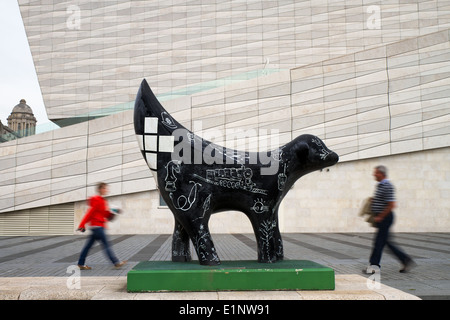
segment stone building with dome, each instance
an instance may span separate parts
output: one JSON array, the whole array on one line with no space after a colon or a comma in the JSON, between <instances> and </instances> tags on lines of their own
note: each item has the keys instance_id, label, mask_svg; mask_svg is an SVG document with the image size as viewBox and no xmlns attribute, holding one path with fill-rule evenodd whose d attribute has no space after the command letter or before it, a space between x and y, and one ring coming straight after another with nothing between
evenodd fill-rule
<instances>
[{"instance_id":1,"label":"stone building with dome","mask_svg":"<svg viewBox=\"0 0 450 320\"><path fill-rule=\"evenodd\" d=\"M36 131L36 125L37 121L30 106L26 104L26 99L21 99L19 103L13 109L10 115L7 119L8 123L8 127L14 132L16 133L18 137L23 137L27 136L34 135Z\"/></svg>"},{"instance_id":2,"label":"stone building with dome","mask_svg":"<svg viewBox=\"0 0 450 320\"><path fill-rule=\"evenodd\" d=\"M16 139L18 138L18 135L12 130L7 126L2 123L0 119L0 143Z\"/></svg>"}]
</instances>

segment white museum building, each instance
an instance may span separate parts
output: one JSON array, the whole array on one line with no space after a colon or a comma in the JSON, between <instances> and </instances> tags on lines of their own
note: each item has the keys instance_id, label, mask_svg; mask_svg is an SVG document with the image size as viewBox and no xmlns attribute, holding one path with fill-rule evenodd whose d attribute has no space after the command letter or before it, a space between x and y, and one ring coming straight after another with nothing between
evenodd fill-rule
<instances>
[{"instance_id":1,"label":"white museum building","mask_svg":"<svg viewBox=\"0 0 450 320\"><path fill-rule=\"evenodd\" d=\"M154 179L140 152L133 125L133 105L140 83L145 78L163 106L178 121L199 135L219 143L254 151L266 148L269 140L284 144L304 133L315 134L340 156L340 162L332 167L311 173L298 180L281 204L279 220L281 232L368 232L373 230L358 214L363 200L373 194L375 183L372 173L375 166L382 164L389 168L389 176L396 188L397 201L395 231L410 232L449 232L450 225L450 0L414 1L271 1L257 0L235 1L159 1L59 1L18 0L48 117L61 128L0 144L0 235L73 234L87 207L86 199L93 195L98 181L110 184L109 202L122 207L124 214L109 226L112 234L173 233L174 222L171 212L160 199ZM210 217L211 233L252 233L251 224L241 212L222 212ZM243 132L230 139L229 132Z\"/></svg>"}]
</instances>

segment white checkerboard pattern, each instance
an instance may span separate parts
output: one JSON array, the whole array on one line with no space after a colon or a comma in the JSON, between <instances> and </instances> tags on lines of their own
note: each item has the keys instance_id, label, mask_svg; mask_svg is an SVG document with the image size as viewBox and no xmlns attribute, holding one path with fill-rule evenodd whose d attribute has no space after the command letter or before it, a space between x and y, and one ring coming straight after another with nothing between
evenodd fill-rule
<instances>
[{"instance_id":1,"label":"white checkerboard pattern","mask_svg":"<svg viewBox=\"0 0 450 320\"><path fill-rule=\"evenodd\" d=\"M174 136L160 135L158 133L158 123L159 119L156 117L146 117L144 125L144 135L137 135L137 139L139 144L140 150L144 152L146 161L150 169L156 171L157 169L157 158L159 153L164 152L168 152L170 153L174 151Z\"/></svg>"}]
</instances>

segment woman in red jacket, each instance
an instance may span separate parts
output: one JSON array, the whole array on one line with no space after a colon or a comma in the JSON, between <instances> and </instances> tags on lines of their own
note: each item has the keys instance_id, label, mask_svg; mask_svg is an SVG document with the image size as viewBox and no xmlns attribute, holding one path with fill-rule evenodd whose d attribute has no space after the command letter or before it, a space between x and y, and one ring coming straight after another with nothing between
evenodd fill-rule
<instances>
[{"instance_id":1,"label":"woman in red jacket","mask_svg":"<svg viewBox=\"0 0 450 320\"><path fill-rule=\"evenodd\" d=\"M81 221L77 230L83 232L86 230L85 224L89 224L92 232L85 245L79 257L78 266L81 270L89 270L92 268L85 265L85 262L88 252L96 240L101 242L106 253L116 268L123 266L127 261L119 261L112 250L107 239L104 229L107 221L112 219L112 215L107 202L103 197L108 193L108 185L105 183L99 183L97 187L99 195L96 195L90 198L89 203L90 207L86 214Z\"/></svg>"}]
</instances>

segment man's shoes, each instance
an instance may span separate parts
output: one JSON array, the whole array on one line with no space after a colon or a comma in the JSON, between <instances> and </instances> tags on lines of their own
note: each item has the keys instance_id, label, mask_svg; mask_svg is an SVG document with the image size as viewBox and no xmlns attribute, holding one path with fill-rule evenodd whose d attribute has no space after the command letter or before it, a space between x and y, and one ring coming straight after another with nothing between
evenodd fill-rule
<instances>
[{"instance_id":1,"label":"man's shoes","mask_svg":"<svg viewBox=\"0 0 450 320\"><path fill-rule=\"evenodd\" d=\"M122 261L117 263L113 266L117 269L121 267L127 263L127 261Z\"/></svg>"},{"instance_id":2,"label":"man's shoes","mask_svg":"<svg viewBox=\"0 0 450 320\"><path fill-rule=\"evenodd\" d=\"M78 265L79 269L82 270L91 270L92 268L86 265Z\"/></svg>"},{"instance_id":3,"label":"man's shoes","mask_svg":"<svg viewBox=\"0 0 450 320\"><path fill-rule=\"evenodd\" d=\"M362 269L362 272L365 274L374 274L380 271L380 266L376 265L370 265L367 267Z\"/></svg>"},{"instance_id":4,"label":"man's shoes","mask_svg":"<svg viewBox=\"0 0 450 320\"><path fill-rule=\"evenodd\" d=\"M400 273L406 273L410 271L411 269L417 265L412 259L408 259L403 265L402 269L399 270Z\"/></svg>"}]
</instances>

